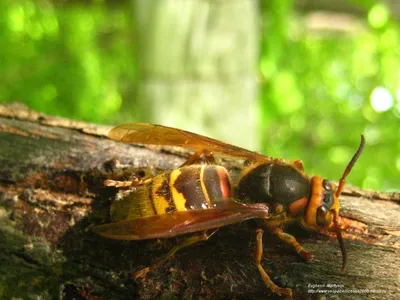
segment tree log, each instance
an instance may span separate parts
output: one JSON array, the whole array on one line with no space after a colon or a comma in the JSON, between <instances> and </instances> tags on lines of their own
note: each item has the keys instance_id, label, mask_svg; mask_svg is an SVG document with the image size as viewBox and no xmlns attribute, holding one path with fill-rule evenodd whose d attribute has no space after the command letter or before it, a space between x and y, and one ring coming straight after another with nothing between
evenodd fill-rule
<instances>
[{"instance_id":1,"label":"tree log","mask_svg":"<svg viewBox=\"0 0 400 300\"><path fill-rule=\"evenodd\" d=\"M153 262L175 243L174 239L159 241L119 241L102 238L91 231L89 227L109 221L109 208L118 190L102 185L106 178L118 179L134 174L141 176L147 172L156 172L178 167L189 153L181 149L131 145L115 142L106 138L109 127L89 124L41 114L19 105L0 105L0 298L83 299L150 299L154 298L253 299L279 297L270 293L263 283L253 262L255 243L255 233L243 223L222 228L206 242L189 247L177 253L174 258L137 281L131 279L131 273ZM365 191L347 186L341 199L343 233L349 257L347 271L340 273L341 255L335 238L326 233L310 233L295 227L289 229L306 249L315 255L314 261L308 263L303 261L289 248L272 236L265 235L263 266L276 284L293 289L295 299L307 299L323 295L327 298L348 299L364 298L377 299L393 299L400 294L400 195ZM228 161L224 164L234 169L235 165Z\"/></svg>"}]
</instances>

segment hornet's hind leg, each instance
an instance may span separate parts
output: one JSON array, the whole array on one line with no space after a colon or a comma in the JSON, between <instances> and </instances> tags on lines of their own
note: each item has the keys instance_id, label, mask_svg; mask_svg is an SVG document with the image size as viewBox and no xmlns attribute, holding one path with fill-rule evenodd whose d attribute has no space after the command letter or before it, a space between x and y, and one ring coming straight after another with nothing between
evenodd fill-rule
<instances>
[{"instance_id":1,"label":"hornet's hind leg","mask_svg":"<svg viewBox=\"0 0 400 300\"><path fill-rule=\"evenodd\" d=\"M216 164L215 159L215 158L212 152L206 149L203 149L196 152L191 156L188 159L185 163L180 166L181 167L199 163L199 162L204 163L204 162L207 164L212 165Z\"/></svg>"},{"instance_id":2,"label":"hornet's hind leg","mask_svg":"<svg viewBox=\"0 0 400 300\"><path fill-rule=\"evenodd\" d=\"M183 240L177 245L172 248L168 253L152 265L136 272L132 275L133 279L135 280L145 275L150 271L156 268L164 263L174 255L177 251L201 241L205 241L209 239L218 229L214 229L210 234L207 234L207 232L203 232L200 234L193 235Z\"/></svg>"}]
</instances>

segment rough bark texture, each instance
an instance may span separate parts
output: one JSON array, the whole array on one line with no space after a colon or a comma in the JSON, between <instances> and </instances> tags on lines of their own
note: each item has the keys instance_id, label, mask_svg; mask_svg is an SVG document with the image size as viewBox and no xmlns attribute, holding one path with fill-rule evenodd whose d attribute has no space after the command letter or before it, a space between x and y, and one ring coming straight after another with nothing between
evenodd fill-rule
<instances>
[{"instance_id":1,"label":"rough bark texture","mask_svg":"<svg viewBox=\"0 0 400 300\"><path fill-rule=\"evenodd\" d=\"M128 299L177 298L222 299L258 299L272 296L263 283L253 262L254 234L244 223L220 229L209 241L184 249L168 262L136 282L130 279L131 273L151 263L174 244L176 240L135 242L108 240L95 235L89 230L92 225L107 222L109 216L108 209L116 194L116 189L103 186L104 178L121 178L133 172L139 174L173 168L184 162L185 152L117 143L106 138L108 127L98 126L42 115L17 105L0 107L0 298L47 299ZM306 264L290 249L271 236L264 234L264 267L278 285L293 288L294 299L319 298L323 295L329 299L353 299L357 298L392 299L400 295L400 217L399 194L384 194L348 188L342 198L344 235L349 257L348 267L344 274L340 272L341 256L336 240L326 234L305 232L296 228L290 228L304 247L315 255L314 261ZM318 289L329 291L318 295L311 292ZM341 290L348 290L346 294L335 294ZM350 290L361 293L351 295Z\"/></svg>"}]
</instances>

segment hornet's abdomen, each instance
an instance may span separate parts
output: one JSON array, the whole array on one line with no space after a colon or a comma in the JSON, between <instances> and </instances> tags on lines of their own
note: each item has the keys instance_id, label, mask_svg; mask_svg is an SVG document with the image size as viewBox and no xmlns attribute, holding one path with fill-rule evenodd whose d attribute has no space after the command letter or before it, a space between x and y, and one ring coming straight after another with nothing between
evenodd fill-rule
<instances>
[{"instance_id":1,"label":"hornet's abdomen","mask_svg":"<svg viewBox=\"0 0 400 300\"><path fill-rule=\"evenodd\" d=\"M287 164L271 164L262 164L249 171L240 179L237 190L237 196L239 199L253 203L261 202L273 204L280 204L287 207L295 201L305 197L308 198L310 191L310 182L308 178L292 166Z\"/></svg>"},{"instance_id":2,"label":"hornet's abdomen","mask_svg":"<svg viewBox=\"0 0 400 300\"><path fill-rule=\"evenodd\" d=\"M227 170L223 167L211 165L192 165L183 167L155 176L151 182L142 188L131 193L119 201L116 201L111 208L112 221L141 218L177 211L208 209L215 207L220 201L229 201L231 194L231 189L229 176Z\"/></svg>"}]
</instances>

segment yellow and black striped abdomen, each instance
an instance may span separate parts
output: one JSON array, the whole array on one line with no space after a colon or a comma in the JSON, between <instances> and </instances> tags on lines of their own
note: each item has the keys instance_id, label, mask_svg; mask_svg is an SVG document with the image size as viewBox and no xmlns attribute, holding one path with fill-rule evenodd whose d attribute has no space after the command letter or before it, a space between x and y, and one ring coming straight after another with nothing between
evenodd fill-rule
<instances>
[{"instance_id":1,"label":"yellow and black striped abdomen","mask_svg":"<svg viewBox=\"0 0 400 300\"><path fill-rule=\"evenodd\" d=\"M151 183L139 190L130 194L123 199L113 204L111 210L114 221L125 219L132 219L168 213L175 211L179 211L203 209L210 209L222 201L229 201L231 194L231 189L229 176L227 170L221 166L209 165L190 165L167 172L154 177Z\"/></svg>"},{"instance_id":2,"label":"yellow and black striped abdomen","mask_svg":"<svg viewBox=\"0 0 400 300\"><path fill-rule=\"evenodd\" d=\"M179 211L187 210L208 209L213 207L221 201L228 201L230 197L231 188L228 174L226 169L222 167L213 165L193 165L173 170L170 175L170 181L169 185L171 190L171 196L174 205L171 209Z\"/></svg>"}]
</instances>

